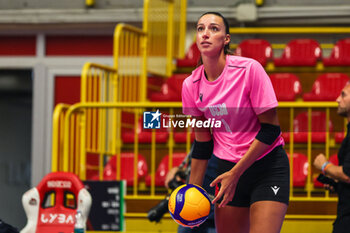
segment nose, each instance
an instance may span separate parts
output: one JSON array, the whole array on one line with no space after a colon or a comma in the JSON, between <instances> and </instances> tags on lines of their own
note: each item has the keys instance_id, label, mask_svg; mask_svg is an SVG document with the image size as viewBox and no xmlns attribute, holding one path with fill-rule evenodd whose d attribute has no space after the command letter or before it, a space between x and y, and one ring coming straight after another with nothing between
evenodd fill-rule
<instances>
[{"instance_id":1,"label":"nose","mask_svg":"<svg viewBox=\"0 0 350 233\"><path fill-rule=\"evenodd\" d=\"M208 38L209 37L208 32L209 30L208 29L204 29L202 35L203 38Z\"/></svg>"},{"instance_id":2,"label":"nose","mask_svg":"<svg viewBox=\"0 0 350 233\"><path fill-rule=\"evenodd\" d=\"M339 95L336 100L337 103L341 102L340 101L341 96Z\"/></svg>"}]
</instances>

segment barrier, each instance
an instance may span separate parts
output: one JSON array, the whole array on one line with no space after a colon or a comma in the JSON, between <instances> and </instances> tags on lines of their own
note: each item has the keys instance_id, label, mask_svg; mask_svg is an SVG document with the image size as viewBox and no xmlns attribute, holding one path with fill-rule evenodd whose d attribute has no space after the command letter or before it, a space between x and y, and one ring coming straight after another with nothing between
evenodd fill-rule
<instances>
[{"instance_id":1,"label":"barrier","mask_svg":"<svg viewBox=\"0 0 350 233\"><path fill-rule=\"evenodd\" d=\"M115 155L119 157L122 150L132 150L134 154L134 177L135 181L132 193L137 196L139 192L139 183L136 172L137 158L141 148L149 148L149 152L148 161L150 165L150 174L153 175L150 189L145 189L152 198L157 196L154 184L154 176L156 167L157 155L157 146L167 150L170 157L178 147L185 149L188 153L190 142L189 131L186 144L174 144L174 128L169 128L169 138L167 144L156 143L156 130L152 131L151 143L141 145L138 141L138 132L140 132L140 127L139 120L142 116L142 112L146 109L155 111L155 106L162 112L169 112L170 117L181 110L181 103L177 102L168 103L164 102L120 102L118 103L80 103L73 105L66 109L64 117L64 134L60 138L63 142L59 140L58 145L63 144L63 156L54 156L56 169L62 168L66 171L74 172L79 174L81 179L85 179L84 161L87 153L96 153L101 155L101 157ZM312 167L313 155L312 150L321 150L328 158L330 155L330 150L338 149L330 133L329 125L326 123L325 144L312 143L311 120L311 111L322 109L326 114L326 121L327 123L334 114L334 110L338 107L335 102L279 102L278 112L285 110L290 112L288 121L289 127L289 142L286 146L286 151L292 156L296 150L302 150L306 151L309 165L306 185L303 190L293 188L293 161L291 158L291 200L304 201L333 201L337 199L333 196L330 196L327 190L323 195L312 195L316 192L319 194L324 192L313 187L313 175L315 172ZM123 144L121 134L112 133L116 129L117 121L113 120L106 120L105 124L100 119L115 119L107 115L116 116L112 113L120 112L124 109L133 109L133 129L135 140L133 144ZM296 111L300 111L307 108L308 116L308 121L307 142L295 144L293 124ZM104 159L100 158L100 174L102 174ZM87 117L90 110L95 112L94 118ZM345 130L341 119L341 125L338 124L337 129ZM59 134L56 130L53 134ZM121 169L117 166L117 172ZM56 125L54 129L59 129ZM56 141L58 136L54 136ZM300 193L305 193L301 196L300 197ZM86 135L84 138L80 135ZM294 195L297 191L298 195ZM281 120L286 122L286 119ZM171 161L169 166L172 166ZM72 162L75 166L71 165Z\"/></svg>"}]
</instances>

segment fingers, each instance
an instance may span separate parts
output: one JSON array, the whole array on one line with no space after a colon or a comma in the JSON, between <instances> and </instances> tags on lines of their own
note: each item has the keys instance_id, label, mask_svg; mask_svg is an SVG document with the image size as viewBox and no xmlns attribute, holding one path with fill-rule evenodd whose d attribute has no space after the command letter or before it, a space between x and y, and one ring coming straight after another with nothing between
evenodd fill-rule
<instances>
[{"instance_id":1,"label":"fingers","mask_svg":"<svg viewBox=\"0 0 350 233\"><path fill-rule=\"evenodd\" d=\"M224 207L231 201L232 201L235 191L235 189L233 190L228 191L230 192L225 192L224 196L223 194L223 199L219 205L218 207L220 207L218 208Z\"/></svg>"},{"instance_id":2,"label":"fingers","mask_svg":"<svg viewBox=\"0 0 350 233\"><path fill-rule=\"evenodd\" d=\"M235 193L235 189L232 190L228 187L221 186L221 187L218 193L214 199L212 200L212 204L218 203L216 202L222 198L221 204L220 202L218 206L218 208L224 207L231 201L232 201L234 193Z\"/></svg>"},{"instance_id":3,"label":"fingers","mask_svg":"<svg viewBox=\"0 0 350 233\"><path fill-rule=\"evenodd\" d=\"M214 204L222 197L223 193L223 192L221 189L219 192L212 201L212 204Z\"/></svg>"},{"instance_id":4,"label":"fingers","mask_svg":"<svg viewBox=\"0 0 350 233\"><path fill-rule=\"evenodd\" d=\"M324 187L325 189L333 192L335 191L334 186L328 185L330 184L325 184Z\"/></svg>"},{"instance_id":5,"label":"fingers","mask_svg":"<svg viewBox=\"0 0 350 233\"><path fill-rule=\"evenodd\" d=\"M221 179L220 180L220 176L218 176L215 180L210 183L210 187L214 187L215 186L219 183Z\"/></svg>"}]
</instances>

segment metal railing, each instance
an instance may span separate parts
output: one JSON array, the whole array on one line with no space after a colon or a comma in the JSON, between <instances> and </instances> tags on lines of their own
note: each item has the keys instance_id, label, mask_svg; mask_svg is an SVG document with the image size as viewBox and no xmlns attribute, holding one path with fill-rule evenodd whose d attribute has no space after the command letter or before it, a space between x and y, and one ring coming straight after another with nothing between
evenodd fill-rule
<instances>
[{"instance_id":1,"label":"metal railing","mask_svg":"<svg viewBox=\"0 0 350 233\"><path fill-rule=\"evenodd\" d=\"M133 26L125 24L118 24L115 29L114 36L114 68L119 71L117 72L118 81L117 90L121 90L115 98L116 101L146 101L147 81L147 42L148 38L147 33L143 30Z\"/></svg>"},{"instance_id":2,"label":"metal railing","mask_svg":"<svg viewBox=\"0 0 350 233\"><path fill-rule=\"evenodd\" d=\"M161 76L170 77L174 69L173 63L173 59L185 56L184 55L184 45L186 30L186 13L187 1L183 0L167 0L169 1L161 0L144 0L144 8L143 31L147 33L148 40L147 41L147 68L148 72Z\"/></svg>"},{"instance_id":3,"label":"metal railing","mask_svg":"<svg viewBox=\"0 0 350 233\"><path fill-rule=\"evenodd\" d=\"M79 174L80 178L85 179L86 156L90 153L95 153L100 155L99 169L100 179L102 179L104 164L110 156L116 155L118 160L116 169L117 175L117 179L120 179L120 157L121 151L126 150L132 150L135 156L134 161L134 184L132 190L133 196L139 196L139 183L137 176L137 158L141 147L146 149L149 153L147 157L150 166L151 184L147 192L149 197L158 198L155 187L154 176L157 165L156 161L160 159L157 153L157 147L161 146L167 150L171 161L172 153L179 147L187 152L189 151L190 139L188 136L186 143L181 145L174 143L173 133L174 129L169 127L169 138L166 144L157 143L155 136L157 132L153 129L151 143L142 146L138 141L138 133L141 131L139 121L142 116L142 112L146 109L155 111L155 108L172 115L177 112L181 111L181 103L177 102L168 103L166 102L120 102L118 103L80 103L67 107L61 108L62 116L59 121L55 120L55 124L60 124L59 127L55 125L54 130L56 145L63 145L63 154L54 153L55 169L61 168L65 171L70 171ZM313 156L317 155L312 150L323 152L329 158L331 148L336 151L337 147L332 140L330 129L328 124L326 124L325 143L319 144L312 142L311 117L311 112L316 109L321 109L326 112L326 123L331 119L330 112L338 107L335 102L281 102L277 110L287 109L289 112L289 126L290 142L286 144L286 150L291 156L290 162L291 166L291 200L306 201L312 200L323 201L334 201L335 197L330 196L328 191L324 191L313 188L313 174L319 172L312 168ZM307 179L305 188L299 189L293 188L293 154L298 150L306 151L309 166ZM306 108L308 113L308 121L307 142L295 144L293 136L293 123L295 116L295 111L299 111ZM132 110L133 132L134 142L131 144L123 144L121 133L116 131L122 129L117 125L123 125L124 118L117 118L124 109ZM338 130L344 130L344 121L337 118L338 124ZM63 133L57 129L62 128L62 117L64 117L64 128ZM90 111L95 113L94 117L88 117ZM55 150L62 152L62 149L58 149L55 145ZM169 167L173 167L170 161L169 163ZM323 195L314 195L316 192Z\"/></svg>"}]
</instances>

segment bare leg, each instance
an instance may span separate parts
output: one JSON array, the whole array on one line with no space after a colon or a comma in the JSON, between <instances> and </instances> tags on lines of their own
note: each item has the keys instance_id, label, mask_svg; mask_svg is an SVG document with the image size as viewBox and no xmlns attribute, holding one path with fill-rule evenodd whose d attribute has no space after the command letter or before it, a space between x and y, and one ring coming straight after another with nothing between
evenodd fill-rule
<instances>
[{"instance_id":1,"label":"bare leg","mask_svg":"<svg viewBox=\"0 0 350 233\"><path fill-rule=\"evenodd\" d=\"M248 233L249 231L249 208L243 207L239 207L227 206L220 208L219 209L216 204L215 209L215 224L217 233Z\"/></svg>"},{"instance_id":2,"label":"bare leg","mask_svg":"<svg viewBox=\"0 0 350 233\"><path fill-rule=\"evenodd\" d=\"M287 205L283 203L279 202L269 201L259 201L252 204L250 208L250 233L279 233L281 229L285 215L287 211Z\"/></svg>"}]
</instances>

